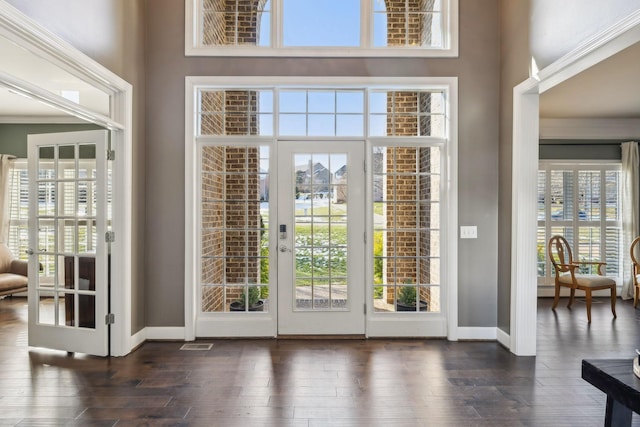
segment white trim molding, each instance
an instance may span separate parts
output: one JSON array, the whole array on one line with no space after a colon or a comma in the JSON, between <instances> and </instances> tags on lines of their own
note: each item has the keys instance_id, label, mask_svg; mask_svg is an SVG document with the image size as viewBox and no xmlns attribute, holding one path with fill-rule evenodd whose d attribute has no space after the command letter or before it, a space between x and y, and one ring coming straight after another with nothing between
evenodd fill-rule
<instances>
[{"instance_id":1,"label":"white trim molding","mask_svg":"<svg viewBox=\"0 0 640 427\"><path fill-rule=\"evenodd\" d=\"M458 340L486 340L495 341L497 338L497 327L458 327Z\"/></svg>"},{"instance_id":2,"label":"white trim molding","mask_svg":"<svg viewBox=\"0 0 640 427\"><path fill-rule=\"evenodd\" d=\"M431 336L444 336L453 341L459 339L458 320L458 148L458 79L454 77L350 77L286 76L187 76L185 80L185 280L185 340L192 340L201 336L214 336L197 324L203 320L198 316L197 267L197 223L195 203L198 189L197 182L198 163L196 142L215 137L196 137L197 109L195 91L200 88L237 88L247 87L278 88L311 88L326 87L334 89L346 88L421 89L441 89L447 92L448 122L446 141L446 165L443 169L443 186L447 192L446 203L447 215L443 221L442 248L443 258L442 279L445 284L442 299L442 319L438 319L438 331L431 329L424 334ZM258 332L255 328L244 331L238 321L243 319L234 314L235 324L225 325L225 313L215 313L206 319L216 323L216 329L222 326L236 337L243 333L252 333L247 336L268 335L267 331ZM367 322L367 335L377 335L370 327L374 322ZM399 336L397 330L384 336ZM373 319L373 310L367 309L368 315ZM428 322L421 326L425 328L433 326ZM370 141L376 139L364 137ZM230 140L226 137L220 141ZM235 143L242 139L236 138Z\"/></svg>"},{"instance_id":3,"label":"white trim molding","mask_svg":"<svg viewBox=\"0 0 640 427\"><path fill-rule=\"evenodd\" d=\"M144 330L145 340L173 340L180 341L184 340L185 332L184 327L146 327Z\"/></svg>"},{"instance_id":4,"label":"white trim molding","mask_svg":"<svg viewBox=\"0 0 640 427\"><path fill-rule=\"evenodd\" d=\"M499 343L504 346L508 348L510 347L511 338L510 335L498 327L497 330L497 334L496 338Z\"/></svg>"},{"instance_id":5,"label":"white trim molding","mask_svg":"<svg viewBox=\"0 0 640 427\"><path fill-rule=\"evenodd\" d=\"M513 122L512 193L511 299L510 350L517 355L535 355L536 351L537 294L536 273L536 193L535 184L537 180L539 127L539 94L570 78L628 47L640 41L640 9L606 30L594 35L569 53L539 72L537 76L530 78L514 88Z\"/></svg>"}]
</instances>

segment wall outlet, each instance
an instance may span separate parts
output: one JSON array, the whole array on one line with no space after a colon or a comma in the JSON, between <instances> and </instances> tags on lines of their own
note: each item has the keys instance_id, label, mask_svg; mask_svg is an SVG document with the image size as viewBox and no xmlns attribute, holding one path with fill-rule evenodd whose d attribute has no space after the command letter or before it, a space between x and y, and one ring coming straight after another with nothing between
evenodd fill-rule
<instances>
[{"instance_id":1,"label":"wall outlet","mask_svg":"<svg viewBox=\"0 0 640 427\"><path fill-rule=\"evenodd\" d=\"M460 226L460 238L463 239L476 239L477 237L477 226Z\"/></svg>"}]
</instances>

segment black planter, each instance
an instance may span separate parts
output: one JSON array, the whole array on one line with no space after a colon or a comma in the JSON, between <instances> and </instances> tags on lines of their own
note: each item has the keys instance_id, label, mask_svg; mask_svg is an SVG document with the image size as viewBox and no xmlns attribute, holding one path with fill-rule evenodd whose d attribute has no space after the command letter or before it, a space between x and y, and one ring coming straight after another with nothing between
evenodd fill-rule
<instances>
[{"instance_id":1,"label":"black planter","mask_svg":"<svg viewBox=\"0 0 640 427\"><path fill-rule=\"evenodd\" d=\"M235 301L230 304L230 311L240 312L245 311L245 304L239 301ZM262 300L258 300L253 306L249 307L249 311L251 312L256 311L263 311L264 309L264 301Z\"/></svg>"},{"instance_id":2,"label":"black planter","mask_svg":"<svg viewBox=\"0 0 640 427\"><path fill-rule=\"evenodd\" d=\"M415 304L411 305L406 305L400 302L396 302L396 310L397 312L406 311L411 311L415 312L416 308ZM420 304L419 311L427 311L428 305L427 301L421 300L420 299Z\"/></svg>"}]
</instances>

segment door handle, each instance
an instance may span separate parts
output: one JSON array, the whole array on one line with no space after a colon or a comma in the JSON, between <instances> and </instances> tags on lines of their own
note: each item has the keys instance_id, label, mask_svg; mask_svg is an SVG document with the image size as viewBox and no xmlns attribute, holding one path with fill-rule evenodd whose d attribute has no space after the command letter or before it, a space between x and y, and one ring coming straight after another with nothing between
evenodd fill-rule
<instances>
[{"instance_id":1,"label":"door handle","mask_svg":"<svg viewBox=\"0 0 640 427\"><path fill-rule=\"evenodd\" d=\"M280 245L280 249L279 247L280 252L284 253L285 252L291 252L291 248L290 250L287 246L283 245Z\"/></svg>"}]
</instances>

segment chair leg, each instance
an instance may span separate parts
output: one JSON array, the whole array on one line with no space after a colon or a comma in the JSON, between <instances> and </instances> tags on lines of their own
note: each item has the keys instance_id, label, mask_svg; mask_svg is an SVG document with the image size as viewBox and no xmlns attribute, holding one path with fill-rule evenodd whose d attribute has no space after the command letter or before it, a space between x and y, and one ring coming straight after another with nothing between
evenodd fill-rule
<instances>
[{"instance_id":1,"label":"chair leg","mask_svg":"<svg viewBox=\"0 0 640 427\"><path fill-rule=\"evenodd\" d=\"M552 310L555 310L559 302L560 292L560 288L556 283L555 290L555 294L554 301L552 306Z\"/></svg>"},{"instance_id":2,"label":"chair leg","mask_svg":"<svg viewBox=\"0 0 640 427\"><path fill-rule=\"evenodd\" d=\"M586 289L586 307L587 311L588 323L591 323L591 310L592 298L591 291L590 289Z\"/></svg>"},{"instance_id":3,"label":"chair leg","mask_svg":"<svg viewBox=\"0 0 640 427\"><path fill-rule=\"evenodd\" d=\"M638 285L634 285L634 304L633 306L635 309L638 303L639 294L639 290Z\"/></svg>"},{"instance_id":4,"label":"chair leg","mask_svg":"<svg viewBox=\"0 0 640 427\"><path fill-rule=\"evenodd\" d=\"M570 309L574 301L575 293L575 288L571 288L570 293L570 298L567 307Z\"/></svg>"},{"instance_id":5,"label":"chair leg","mask_svg":"<svg viewBox=\"0 0 640 427\"><path fill-rule=\"evenodd\" d=\"M613 315L614 318L617 318L617 315L615 309L616 302L617 298L616 288L614 285L611 289L611 308Z\"/></svg>"}]
</instances>

